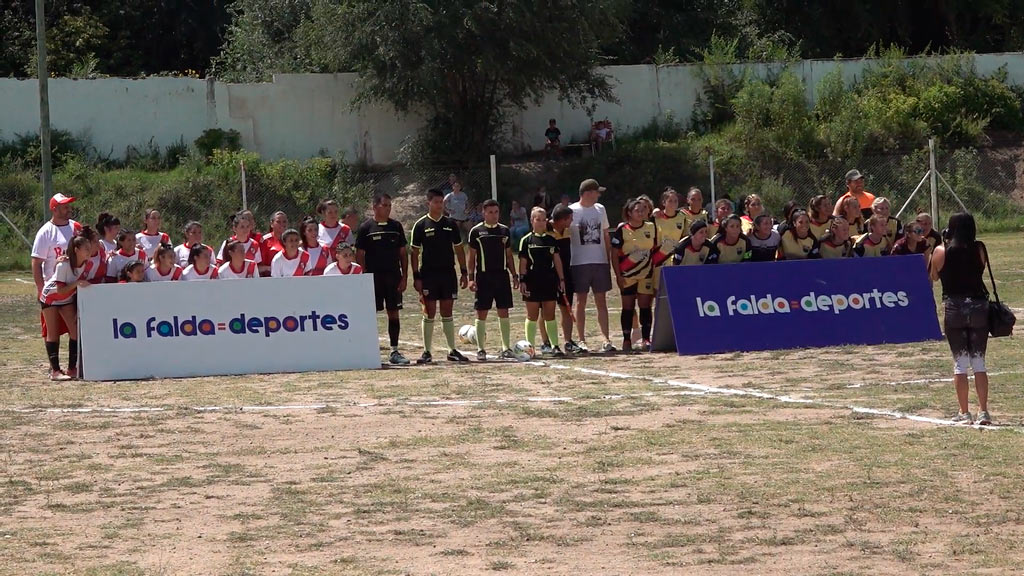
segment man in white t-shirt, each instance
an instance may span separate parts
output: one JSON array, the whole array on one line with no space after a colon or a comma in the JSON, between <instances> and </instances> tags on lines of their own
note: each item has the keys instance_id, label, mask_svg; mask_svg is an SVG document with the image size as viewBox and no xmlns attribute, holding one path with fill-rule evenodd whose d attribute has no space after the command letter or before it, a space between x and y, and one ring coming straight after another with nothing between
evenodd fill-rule
<instances>
[{"instance_id":1,"label":"man in white t-shirt","mask_svg":"<svg viewBox=\"0 0 1024 576\"><path fill-rule=\"evenodd\" d=\"M50 199L49 206L52 216L38 231L35 237L31 253L33 278L38 293L42 291L44 284L54 273L58 259L64 255L68 245L75 233L81 226L75 221L70 219L71 211L71 204L76 198L57 193Z\"/></svg>"},{"instance_id":2,"label":"man in white t-shirt","mask_svg":"<svg viewBox=\"0 0 1024 576\"><path fill-rule=\"evenodd\" d=\"M580 337L579 348L587 352L585 341L585 318L587 295L592 289L598 313L599 328L605 340L601 352L614 352L615 348L610 342L608 312L606 294L612 287L610 272L610 226L605 207L597 201L604 190L594 178L582 181L579 188L580 200L568 206L574 212L570 228L571 254L570 272L575 292L575 310L577 330Z\"/></svg>"},{"instance_id":3,"label":"man in white t-shirt","mask_svg":"<svg viewBox=\"0 0 1024 576\"><path fill-rule=\"evenodd\" d=\"M45 284L54 274L57 268L58 260L66 254L68 247L76 232L81 229L80 224L70 219L71 211L71 204L76 199L57 192L50 200L49 207L52 214L52 218L40 228L35 237L31 253L33 278L37 291L37 295L42 295ZM66 332L66 327L47 325L41 316L45 346L51 365L50 379L59 381L77 378L77 334L69 334L69 355L68 372L61 372L57 363L61 333ZM44 302L42 307L46 308L50 305Z\"/></svg>"},{"instance_id":4,"label":"man in white t-shirt","mask_svg":"<svg viewBox=\"0 0 1024 576\"><path fill-rule=\"evenodd\" d=\"M468 197L462 189L461 183L457 181L451 182L451 191L444 197L443 201L445 214L457 224L464 242L468 239L468 233L470 228L469 215L470 210Z\"/></svg>"}]
</instances>

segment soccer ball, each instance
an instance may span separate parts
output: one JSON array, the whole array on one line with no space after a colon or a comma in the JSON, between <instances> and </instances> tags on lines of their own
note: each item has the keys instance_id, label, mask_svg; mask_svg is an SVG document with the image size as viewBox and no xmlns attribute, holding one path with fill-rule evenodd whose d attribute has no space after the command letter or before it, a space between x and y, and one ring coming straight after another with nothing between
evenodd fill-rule
<instances>
[{"instance_id":1,"label":"soccer ball","mask_svg":"<svg viewBox=\"0 0 1024 576\"><path fill-rule=\"evenodd\" d=\"M524 340L520 340L514 344L513 350L521 360L531 360L535 358L536 354L534 346L528 341Z\"/></svg>"},{"instance_id":2,"label":"soccer ball","mask_svg":"<svg viewBox=\"0 0 1024 576\"><path fill-rule=\"evenodd\" d=\"M460 329L458 335L460 342L464 345L476 345L477 341L477 338L475 326L471 325L463 325Z\"/></svg>"}]
</instances>

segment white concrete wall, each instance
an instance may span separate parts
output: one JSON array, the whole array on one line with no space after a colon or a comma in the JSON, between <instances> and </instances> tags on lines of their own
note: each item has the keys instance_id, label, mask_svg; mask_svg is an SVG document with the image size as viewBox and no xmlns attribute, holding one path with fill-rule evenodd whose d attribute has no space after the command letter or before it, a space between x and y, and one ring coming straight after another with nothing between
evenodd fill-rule
<instances>
[{"instance_id":1,"label":"white concrete wall","mask_svg":"<svg viewBox=\"0 0 1024 576\"><path fill-rule=\"evenodd\" d=\"M369 106L353 111L355 74L277 74L271 83L233 84L187 78L107 79L85 80L57 79L50 80L51 126L87 137L100 153L122 158L127 147L153 143L165 147L183 139L190 143L207 128L236 129L242 134L243 146L268 158L308 158L323 150L377 165L395 161L398 150L423 124L422 115L399 116L388 106ZM615 87L618 103L598 102L593 118L610 118L619 133L631 131L671 112L677 121L688 122L702 88L699 65L654 66L638 65L605 67ZM548 118L556 118L566 141L585 141L591 121L585 111L572 108L551 95L536 106L512 114L506 137L511 152L541 148ZM8 139L17 134L38 131L38 86L34 80L0 79L0 138ZM809 100L813 102L818 83L830 71L841 66L844 78L851 81L863 72L867 60L816 60L799 62L792 66L805 83ZM1010 83L1024 84L1024 53L977 55L974 61L979 72L987 74L1006 64ZM781 65L749 64L754 74L763 75L781 70Z\"/></svg>"}]
</instances>

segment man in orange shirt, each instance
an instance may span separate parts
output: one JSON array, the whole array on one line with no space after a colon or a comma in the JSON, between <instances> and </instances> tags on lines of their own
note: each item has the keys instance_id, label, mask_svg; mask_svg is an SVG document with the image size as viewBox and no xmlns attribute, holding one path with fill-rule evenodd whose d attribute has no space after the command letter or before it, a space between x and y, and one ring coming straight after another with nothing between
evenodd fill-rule
<instances>
[{"instance_id":1,"label":"man in orange shirt","mask_svg":"<svg viewBox=\"0 0 1024 576\"><path fill-rule=\"evenodd\" d=\"M841 215L840 212L843 200L851 196L857 199L865 219L872 217L872 204L875 200L875 196L864 189L864 176L856 169L851 169L846 175L847 192L835 203L834 215Z\"/></svg>"}]
</instances>

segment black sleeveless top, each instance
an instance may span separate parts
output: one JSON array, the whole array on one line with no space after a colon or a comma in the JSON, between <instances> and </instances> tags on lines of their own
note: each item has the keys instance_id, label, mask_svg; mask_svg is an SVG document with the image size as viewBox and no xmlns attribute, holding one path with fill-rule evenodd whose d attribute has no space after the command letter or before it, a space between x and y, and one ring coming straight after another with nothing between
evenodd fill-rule
<instances>
[{"instance_id":1,"label":"black sleeveless top","mask_svg":"<svg viewBox=\"0 0 1024 576\"><path fill-rule=\"evenodd\" d=\"M979 253L980 242L976 242L975 246L971 247L953 246L946 248L944 266L939 272L942 288L942 294L944 298L970 298L985 299L989 296L983 281L983 275L985 268Z\"/></svg>"}]
</instances>

